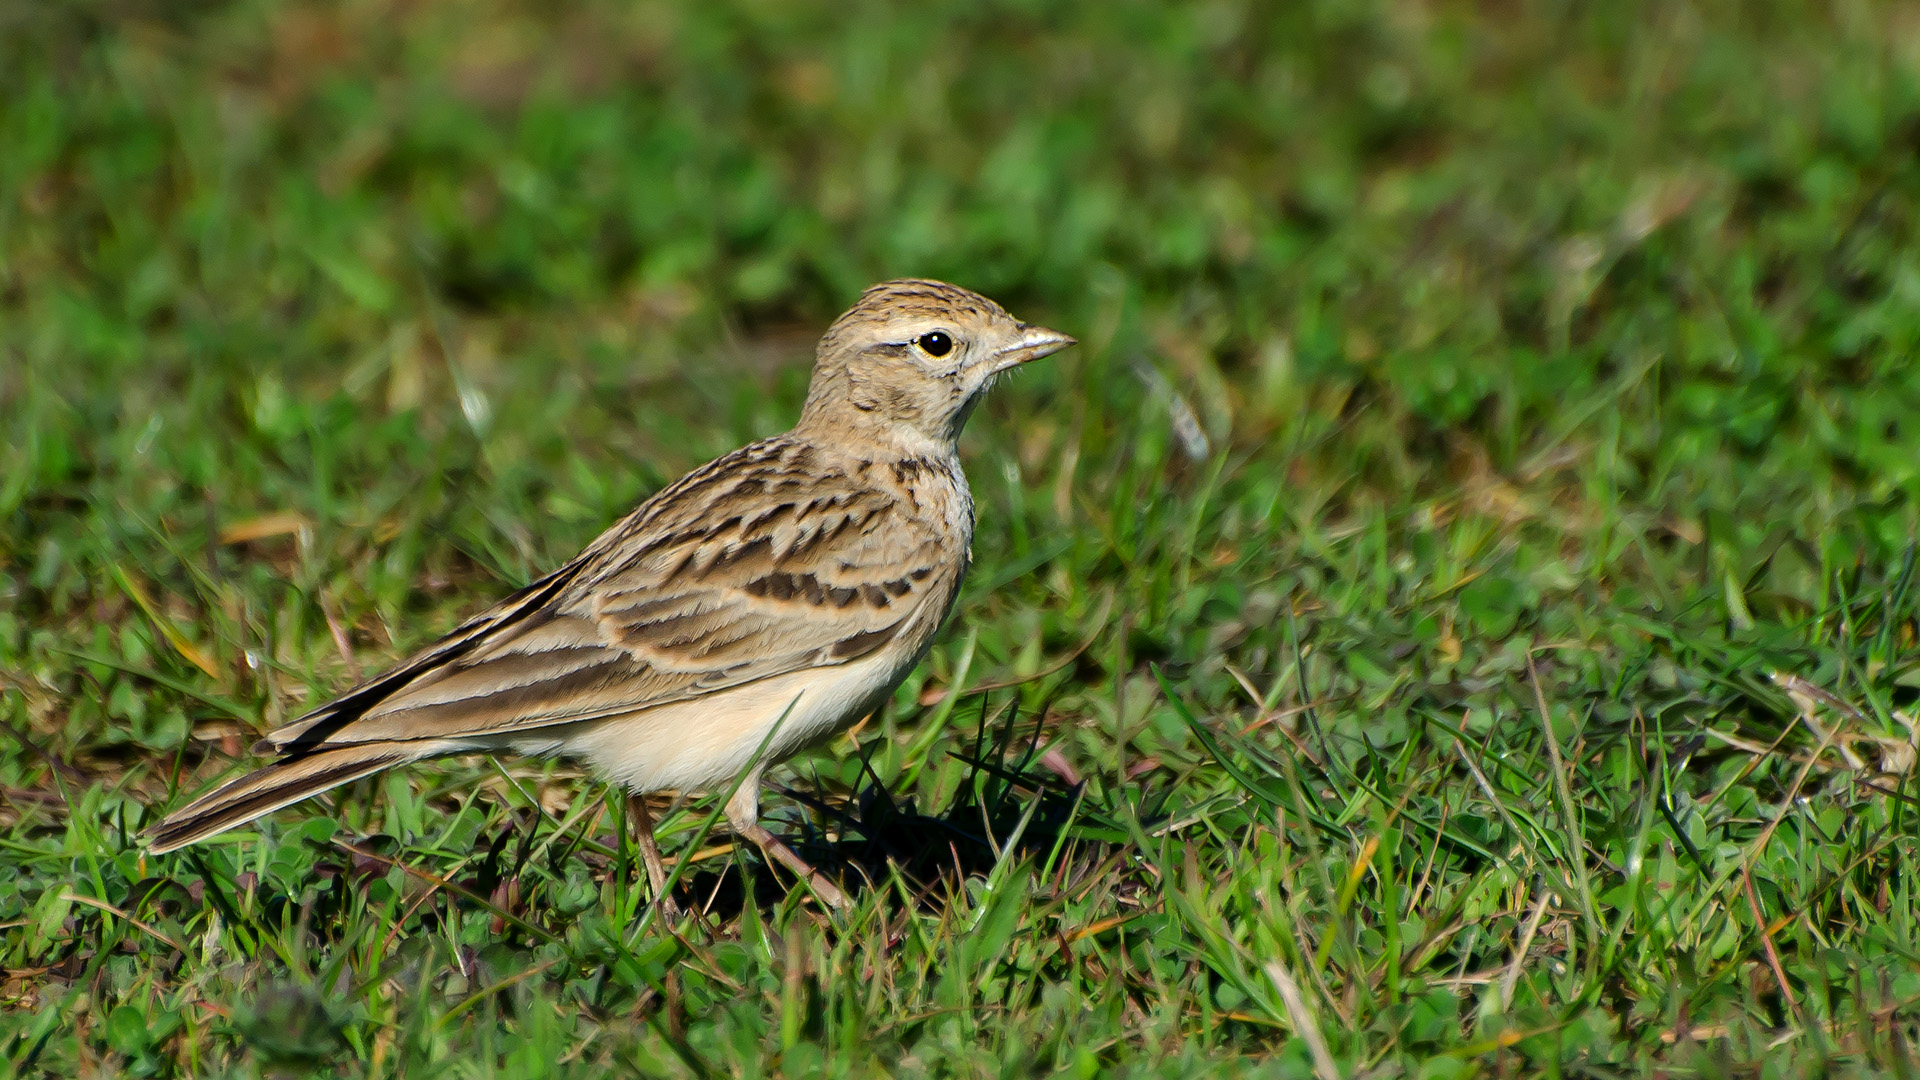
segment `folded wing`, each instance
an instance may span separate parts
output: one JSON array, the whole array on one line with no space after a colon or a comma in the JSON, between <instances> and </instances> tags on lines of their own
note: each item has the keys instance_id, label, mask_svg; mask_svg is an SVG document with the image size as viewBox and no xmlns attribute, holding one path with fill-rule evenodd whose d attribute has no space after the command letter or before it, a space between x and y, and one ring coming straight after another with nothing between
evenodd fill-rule
<instances>
[{"instance_id":1,"label":"folded wing","mask_svg":"<svg viewBox=\"0 0 1920 1080\"><path fill-rule=\"evenodd\" d=\"M266 737L270 748L291 754L356 743L481 740L555 725L638 711L797 670L852 662L900 640L921 641L947 613L964 566L937 529L885 492L817 464L806 449L772 441L745 448L685 478L616 525L567 566L480 614L410 661Z\"/></svg>"}]
</instances>

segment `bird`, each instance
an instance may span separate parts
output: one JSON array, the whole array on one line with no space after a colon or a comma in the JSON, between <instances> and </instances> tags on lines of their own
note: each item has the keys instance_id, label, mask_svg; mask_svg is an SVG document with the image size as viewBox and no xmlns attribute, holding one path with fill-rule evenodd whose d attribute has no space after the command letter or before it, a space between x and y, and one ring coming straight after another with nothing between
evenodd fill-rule
<instances>
[{"instance_id":1,"label":"bird","mask_svg":"<svg viewBox=\"0 0 1920 1080\"><path fill-rule=\"evenodd\" d=\"M263 737L253 750L275 758L164 816L143 837L152 855L183 848L322 792L386 769L448 755L479 753L568 758L627 791L657 896L664 878L641 796L654 791L734 791L723 809L733 830L807 882L824 903L845 908L846 896L759 822L759 786L766 768L847 728L882 704L926 655L951 612L970 564L976 512L956 446L962 428L988 389L1005 373L1077 343L1067 334L1019 321L990 298L945 282L907 277L875 284L829 326L818 343L807 395L794 428L716 458L650 496L563 565L486 608L400 663Z\"/></svg>"}]
</instances>

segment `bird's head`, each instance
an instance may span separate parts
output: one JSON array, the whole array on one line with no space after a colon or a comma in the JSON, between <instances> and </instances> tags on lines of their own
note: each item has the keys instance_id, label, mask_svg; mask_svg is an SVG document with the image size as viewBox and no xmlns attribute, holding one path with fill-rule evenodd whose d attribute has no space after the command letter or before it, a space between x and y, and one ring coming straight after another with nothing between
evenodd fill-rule
<instances>
[{"instance_id":1,"label":"bird's head","mask_svg":"<svg viewBox=\"0 0 1920 1080\"><path fill-rule=\"evenodd\" d=\"M837 429L908 449L930 444L950 450L974 405L999 374L1075 344L1073 337L1018 321L996 303L964 288L932 280L904 279L874 284L821 338L801 427L827 435Z\"/></svg>"}]
</instances>

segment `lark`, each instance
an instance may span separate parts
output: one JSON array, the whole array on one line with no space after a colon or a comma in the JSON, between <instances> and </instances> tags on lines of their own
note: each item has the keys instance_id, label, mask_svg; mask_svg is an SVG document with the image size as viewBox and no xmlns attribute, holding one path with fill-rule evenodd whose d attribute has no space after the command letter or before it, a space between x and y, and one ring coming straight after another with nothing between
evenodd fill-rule
<instances>
[{"instance_id":1,"label":"lark","mask_svg":"<svg viewBox=\"0 0 1920 1080\"><path fill-rule=\"evenodd\" d=\"M1064 334L1018 321L992 300L948 283L904 278L875 285L831 325L818 345L810 389L796 426L699 467L638 506L565 565L491 606L403 662L265 737L255 749L278 758L193 801L149 830L150 850L158 854L192 844L329 789L391 767L448 755L482 753L574 758L636 797L654 791L735 790L724 811L733 829L807 881L824 902L844 907L844 895L759 824L759 788L765 768L844 729L879 706L927 653L955 601L968 568L976 514L955 444L969 415L999 375L1075 343ZM648 822L641 838L656 891L662 877Z\"/></svg>"}]
</instances>

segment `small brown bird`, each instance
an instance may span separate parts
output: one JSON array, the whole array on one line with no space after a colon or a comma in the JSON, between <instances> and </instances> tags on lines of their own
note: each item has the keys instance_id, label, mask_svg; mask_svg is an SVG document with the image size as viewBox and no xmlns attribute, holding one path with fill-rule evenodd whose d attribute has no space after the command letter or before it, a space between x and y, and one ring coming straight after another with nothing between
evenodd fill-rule
<instances>
[{"instance_id":1,"label":"small brown bird","mask_svg":"<svg viewBox=\"0 0 1920 1080\"><path fill-rule=\"evenodd\" d=\"M992 300L943 282L907 279L875 284L822 336L802 417L791 431L740 448L686 475L637 507L568 563L478 614L411 658L265 737L255 750L281 756L172 813L148 832L153 853L178 849L377 770L447 754L507 752L576 758L631 792L724 788L751 767L725 811L734 830L808 880L822 899L840 906L845 897L758 824L758 783L765 767L839 731L880 705L928 651L968 570L975 509L955 448L963 423L997 375L1075 343L1066 335L1017 321ZM662 877L648 822L641 835L656 890Z\"/></svg>"}]
</instances>

